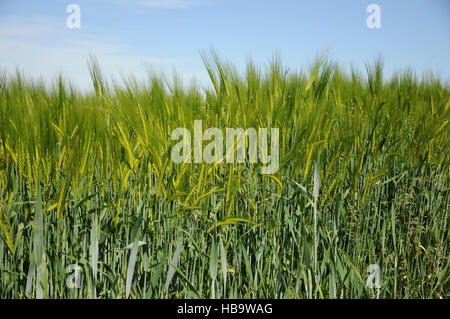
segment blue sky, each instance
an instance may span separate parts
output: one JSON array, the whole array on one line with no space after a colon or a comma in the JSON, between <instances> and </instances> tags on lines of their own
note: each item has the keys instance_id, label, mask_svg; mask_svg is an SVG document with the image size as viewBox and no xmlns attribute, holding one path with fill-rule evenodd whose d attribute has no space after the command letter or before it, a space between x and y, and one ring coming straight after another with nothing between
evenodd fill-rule
<instances>
[{"instance_id":1,"label":"blue sky","mask_svg":"<svg viewBox=\"0 0 450 319\"><path fill-rule=\"evenodd\" d=\"M250 55L260 65L265 65L276 51L280 55L284 64L292 69L304 68L319 53L328 49L330 57L336 61L363 69L364 63L373 61L380 53L384 59L386 73L410 66L420 72L431 70L446 80L450 80L450 0L340 0L293 1L283 0L71 0L46 1L0 0L0 69L13 70L17 66L30 76L50 78L60 72L82 88L90 87L90 80L86 61L90 53L96 55L105 73L120 79L120 74L132 73L139 77L144 75L144 64L170 73L175 69L186 81L194 77L201 83L208 82L199 51L213 48L225 59L242 67ZM70 29L66 27L67 6L73 3L81 7L81 29ZM368 4L377 3L381 9L381 29L369 29L366 24Z\"/></svg>"}]
</instances>

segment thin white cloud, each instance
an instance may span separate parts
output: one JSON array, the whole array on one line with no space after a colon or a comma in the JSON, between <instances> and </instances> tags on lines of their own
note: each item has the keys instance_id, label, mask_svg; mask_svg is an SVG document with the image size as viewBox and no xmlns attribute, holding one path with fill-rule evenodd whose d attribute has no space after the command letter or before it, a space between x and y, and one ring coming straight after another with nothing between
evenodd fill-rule
<instances>
[{"instance_id":1,"label":"thin white cloud","mask_svg":"<svg viewBox=\"0 0 450 319\"><path fill-rule=\"evenodd\" d=\"M18 67L29 76L49 79L62 72L69 79L82 88L89 88L91 84L87 63L88 56L92 54L97 57L103 70L109 75L113 75L119 79L121 74L133 73L138 78L145 76L145 70L142 64L173 67L177 60L134 54L134 48L112 37L100 36L100 32L83 27L77 30L66 28L64 20L40 16L13 16L1 18L0 27L0 70L5 69L11 71Z\"/></svg>"}]
</instances>

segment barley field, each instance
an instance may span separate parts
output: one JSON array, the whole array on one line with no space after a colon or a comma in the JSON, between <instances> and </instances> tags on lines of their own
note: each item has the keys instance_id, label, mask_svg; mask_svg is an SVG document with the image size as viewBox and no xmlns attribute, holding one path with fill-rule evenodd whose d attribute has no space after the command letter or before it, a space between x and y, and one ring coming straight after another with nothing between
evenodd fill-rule
<instances>
[{"instance_id":1,"label":"barley field","mask_svg":"<svg viewBox=\"0 0 450 319\"><path fill-rule=\"evenodd\" d=\"M322 55L299 71L292 71L276 56L266 65L257 65L250 60L242 70L213 53L202 56L211 81L209 87L149 72L145 82L128 76L120 85L107 78L94 57L88 60L94 90L83 93L60 75L53 83L28 79L23 73L1 73L0 78L0 294L1 299L36 298L449 298L449 223L450 85L432 75L417 75L413 69L402 70L388 77L383 75L383 62L377 59L364 70L346 69ZM262 175L259 163L174 163L171 159L171 132L178 127L192 128L195 120L202 120L204 128L279 128L279 169L275 174ZM380 286L368 285L372 265L379 265Z\"/></svg>"}]
</instances>

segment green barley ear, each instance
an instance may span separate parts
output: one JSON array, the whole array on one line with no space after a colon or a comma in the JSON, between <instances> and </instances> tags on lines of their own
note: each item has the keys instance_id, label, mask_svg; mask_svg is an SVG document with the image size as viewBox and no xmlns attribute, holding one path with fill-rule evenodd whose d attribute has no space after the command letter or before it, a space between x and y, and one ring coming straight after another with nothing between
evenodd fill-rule
<instances>
[{"instance_id":1,"label":"green barley ear","mask_svg":"<svg viewBox=\"0 0 450 319\"><path fill-rule=\"evenodd\" d=\"M97 99L99 99L106 96L106 82L101 71L98 61L94 55L90 55L89 59L88 60L88 66L95 92Z\"/></svg>"},{"instance_id":2,"label":"green barley ear","mask_svg":"<svg viewBox=\"0 0 450 319\"><path fill-rule=\"evenodd\" d=\"M67 180L65 179L61 188L58 199L57 206L57 218L58 220L61 218L63 211L66 198L67 194L67 188L68 188L67 184Z\"/></svg>"},{"instance_id":3,"label":"green barley ear","mask_svg":"<svg viewBox=\"0 0 450 319\"><path fill-rule=\"evenodd\" d=\"M14 255L14 247L11 236L10 231L7 229L6 224L5 222L5 225L2 221L3 217L2 210L0 207L0 228L6 241L8 247L10 252Z\"/></svg>"}]
</instances>

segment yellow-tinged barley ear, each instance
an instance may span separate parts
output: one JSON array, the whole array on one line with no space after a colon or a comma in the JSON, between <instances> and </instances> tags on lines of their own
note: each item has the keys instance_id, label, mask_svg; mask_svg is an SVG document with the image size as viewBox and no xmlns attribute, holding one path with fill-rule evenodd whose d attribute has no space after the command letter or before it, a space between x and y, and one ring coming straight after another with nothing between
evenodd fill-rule
<instances>
[{"instance_id":1,"label":"yellow-tinged barley ear","mask_svg":"<svg viewBox=\"0 0 450 319\"><path fill-rule=\"evenodd\" d=\"M0 229L1 229L6 241L7 245L7 246L12 254L14 255L14 247L10 233L3 222L2 221L3 215L2 217L2 212L0 209Z\"/></svg>"},{"instance_id":2,"label":"yellow-tinged barley ear","mask_svg":"<svg viewBox=\"0 0 450 319\"><path fill-rule=\"evenodd\" d=\"M59 219L62 215L63 208L65 201L67 190L67 181L65 180L62 187L58 198L57 209L57 219Z\"/></svg>"},{"instance_id":3,"label":"yellow-tinged barley ear","mask_svg":"<svg viewBox=\"0 0 450 319\"><path fill-rule=\"evenodd\" d=\"M89 134L88 142L87 142L85 150L83 153L83 157L82 159L80 171L80 175L83 175L85 171L88 157L90 149L91 138L91 134Z\"/></svg>"}]
</instances>

